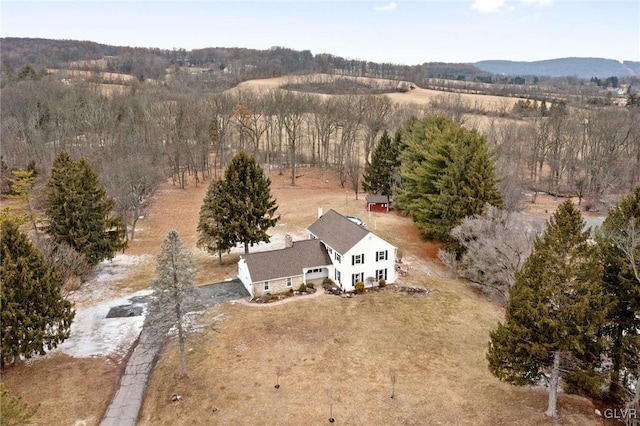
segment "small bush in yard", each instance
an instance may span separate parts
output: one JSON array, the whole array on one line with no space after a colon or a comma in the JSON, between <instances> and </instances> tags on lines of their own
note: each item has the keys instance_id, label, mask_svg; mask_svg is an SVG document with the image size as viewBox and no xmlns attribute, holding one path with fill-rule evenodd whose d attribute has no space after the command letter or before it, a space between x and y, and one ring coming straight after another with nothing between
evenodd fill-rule
<instances>
[{"instance_id":1,"label":"small bush in yard","mask_svg":"<svg viewBox=\"0 0 640 426\"><path fill-rule=\"evenodd\" d=\"M315 288L314 283L310 282L308 284L307 282L307 287L311 289L314 289Z\"/></svg>"},{"instance_id":2,"label":"small bush in yard","mask_svg":"<svg viewBox=\"0 0 640 426\"><path fill-rule=\"evenodd\" d=\"M379 287L383 288L384 287L386 286L386 280L384 279L380 279L379 282Z\"/></svg>"},{"instance_id":3,"label":"small bush in yard","mask_svg":"<svg viewBox=\"0 0 640 426\"><path fill-rule=\"evenodd\" d=\"M361 293L363 293L365 288L365 284L361 281L357 281L359 282L356 282L355 287L356 292Z\"/></svg>"},{"instance_id":4,"label":"small bush in yard","mask_svg":"<svg viewBox=\"0 0 640 426\"><path fill-rule=\"evenodd\" d=\"M302 283L299 288L299 291L302 292L306 292L307 290L307 286L303 283Z\"/></svg>"},{"instance_id":5,"label":"small bush in yard","mask_svg":"<svg viewBox=\"0 0 640 426\"><path fill-rule=\"evenodd\" d=\"M322 283L323 287L325 290L329 290L332 288L334 283L331 279L327 277L326 279L325 277Z\"/></svg>"},{"instance_id":6,"label":"small bush in yard","mask_svg":"<svg viewBox=\"0 0 640 426\"><path fill-rule=\"evenodd\" d=\"M21 396L12 396L9 390L5 389L3 384L0 382L0 413L2 416L2 424L11 425L15 425L30 424L29 420L34 416L40 405L33 406L29 406L25 403L21 402Z\"/></svg>"}]
</instances>

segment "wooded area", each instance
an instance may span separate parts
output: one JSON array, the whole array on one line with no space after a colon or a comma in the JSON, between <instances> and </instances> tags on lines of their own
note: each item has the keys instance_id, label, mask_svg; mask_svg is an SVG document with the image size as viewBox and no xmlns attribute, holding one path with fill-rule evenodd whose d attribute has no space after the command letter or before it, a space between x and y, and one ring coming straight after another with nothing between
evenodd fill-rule
<instances>
[{"instance_id":1,"label":"wooded area","mask_svg":"<svg viewBox=\"0 0 640 426\"><path fill-rule=\"evenodd\" d=\"M244 150L252 154L267 171L289 172L295 185L296 167L314 165L337 170L342 184L355 191L366 162L383 131L396 132L409 117L443 113L463 125L471 122L469 113L473 108L451 95L427 105L394 104L384 95L350 95L322 96L279 89L254 91L245 88L209 94L169 86L143 85L127 93L105 96L88 83L68 85L49 77L38 79L27 78L7 85L3 90L1 129L3 137L2 168L2 191L6 194L11 170L33 167L40 174L39 183L45 182L55 154L64 150L76 158L85 157L98 172L122 214L132 227L156 185L167 176L179 187L187 186L187 175L197 184L226 166L233 153ZM580 196L594 206L607 194L628 191L638 182L640 169L640 121L638 109L612 106L574 106L548 101L548 108L532 104L524 112L521 105L508 112L509 120L489 114L481 131L486 134L489 146L497 155L498 176L509 176L508 182L522 189Z\"/></svg>"}]
</instances>

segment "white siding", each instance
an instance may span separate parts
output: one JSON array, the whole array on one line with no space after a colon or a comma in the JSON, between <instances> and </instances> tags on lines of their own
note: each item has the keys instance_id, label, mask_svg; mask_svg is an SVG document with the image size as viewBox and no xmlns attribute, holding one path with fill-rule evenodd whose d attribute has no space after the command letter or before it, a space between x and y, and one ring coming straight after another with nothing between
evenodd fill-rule
<instances>
[{"instance_id":1,"label":"white siding","mask_svg":"<svg viewBox=\"0 0 640 426\"><path fill-rule=\"evenodd\" d=\"M333 273L331 267L324 267L320 266L320 267L313 268L306 270L304 276L306 281L314 280L328 277L332 277Z\"/></svg>"},{"instance_id":2,"label":"white siding","mask_svg":"<svg viewBox=\"0 0 640 426\"><path fill-rule=\"evenodd\" d=\"M253 287L251 278L248 266L245 260L241 257L238 264L238 277L252 297L254 296Z\"/></svg>"},{"instance_id":3,"label":"white siding","mask_svg":"<svg viewBox=\"0 0 640 426\"><path fill-rule=\"evenodd\" d=\"M386 282L390 284L395 282L395 268L396 248L392 245L373 233L370 233L343 255L340 270L344 290L351 291L355 289L352 283L352 276L355 274L362 274L365 281L370 277L374 277L374 286L379 282L376 278L377 271L387 269L387 277ZM364 263L358 264L352 264L353 255L358 256L364 255ZM386 260L376 260L376 253L387 251Z\"/></svg>"}]
</instances>

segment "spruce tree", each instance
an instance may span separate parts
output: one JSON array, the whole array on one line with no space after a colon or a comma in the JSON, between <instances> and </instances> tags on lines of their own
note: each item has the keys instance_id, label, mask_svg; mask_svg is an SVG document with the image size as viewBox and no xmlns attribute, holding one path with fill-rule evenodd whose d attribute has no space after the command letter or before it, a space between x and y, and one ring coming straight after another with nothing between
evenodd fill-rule
<instances>
[{"instance_id":1,"label":"spruce tree","mask_svg":"<svg viewBox=\"0 0 640 426\"><path fill-rule=\"evenodd\" d=\"M29 358L37 354L44 355L46 351L54 348L69 336L70 326L75 314L72 304L62 296L62 283L56 272L45 260L15 223L8 221L2 223L0 248L2 289L0 293L1 319L1 355L0 360L3 368L6 360L19 361L21 357Z\"/></svg>"},{"instance_id":2,"label":"spruce tree","mask_svg":"<svg viewBox=\"0 0 640 426\"><path fill-rule=\"evenodd\" d=\"M145 321L147 327L152 327L164 334L172 326L177 327L181 361L181 371L183 375L187 375L187 370L184 323L186 314L195 309L195 296L194 279L197 269L192 253L186 249L176 230L170 230L164 240L160 252L157 257L156 270L157 278L152 285L154 291L149 308L149 312Z\"/></svg>"},{"instance_id":3,"label":"spruce tree","mask_svg":"<svg viewBox=\"0 0 640 426\"><path fill-rule=\"evenodd\" d=\"M611 303L607 319L606 334L610 342L607 352L608 357L611 361L611 378L609 390L610 397L619 400L626 398L627 384L640 379L636 366L640 361L640 290L640 186L636 186L632 193L621 199L618 205L611 209L601 228L597 238L601 261L605 268L603 282L606 292L611 299Z\"/></svg>"},{"instance_id":4,"label":"spruce tree","mask_svg":"<svg viewBox=\"0 0 640 426\"><path fill-rule=\"evenodd\" d=\"M256 162L254 158L244 152L237 153L225 171L224 180L219 184L220 188L210 188L212 197L216 201L206 200L201 209L201 219L199 225L199 239L205 246L213 242L213 252L225 251L239 243L244 244L245 253L249 253L249 247L262 241L269 242L268 229L277 223L279 216L274 216L277 206L276 201L272 198L270 188L271 180L264 176L263 170ZM218 224L223 224L222 230Z\"/></svg>"},{"instance_id":5,"label":"spruce tree","mask_svg":"<svg viewBox=\"0 0 640 426\"><path fill-rule=\"evenodd\" d=\"M367 162L363 176L363 189L370 193L391 196L393 188L394 175L399 163L396 145L385 130L372 153L370 162Z\"/></svg>"},{"instance_id":6,"label":"spruce tree","mask_svg":"<svg viewBox=\"0 0 640 426\"><path fill-rule=\"evenodd\" d=\"M35 215L31 204L31 192L36 181L36 177L34 175L34 170L28 170L21 169L17 170L13 170L11 173L13 177L8 179L13 194L8 197L15 197L21 199L25 205L27 215L29 218L36 240L39 238Z\"/></svg>"},{"instance_id":7,"label":"spruce tree","mask_svg":"<svg viewBox=\"0 0 640 426\"><path fill-rule=\"evenodd\" d=\"M48 231L56 240L65 242L79 252L85 255L90 265L95 265L105 259L111 259L117 250L126 248L125 231L120 218L111 216L111 212L114 206L114 200L108 196L104 186L100 183L98 175L84 158L74 162L66 152L61 152L54 161L49 182L46 189L46 213L49 219Z\"/></svg>"},{"instance_id":8,"label":"spruce tree","mask_svg":"<svg viewBox=\"0 0 640 426\"><path fill-rule=\"evenodd\" d=\"M409 137L403 140L404 148L401 154L401 173L403 188L397 198L401 208L411 215L416 225L422 229L424 238L447 241L451 230L466 217L482 214L487 204L502 208L502 197L499 191L495 174L495 162L488 150L485 138L475 131L465 129L446 117L427 117L423 123L417 122L412 125L419 130L406 131Z\"/></svg>"},{"instance_id":9,"label":"spruce tree","mask_svg":"<svg viewBox=\"0 0 640 426\"><path fill-rule=\"evenodd\" d=\"M233 235L234 229L230 222L228 193L225 190L225 181L214 179L210 183L200 211L199 221L197 229L198 235L197 246L207 251L212 254L218 254L221 263L222 261L222 253L228 253L235 244L236 240L235 236Z\"/></svg>"},{"instance_id":10,"label":"spruce tree","mask_svg":"<svg viewBox=\"0 0 640 426\"><path fill-rule=\"evenodd\" d=\"M501 380L517 385L535 384L543 378L550 377L548 384L549 397L546 415L556 417L557 388L562 372L570 367L562 361L573 360L578 363L598 345L600 332L605 320L607 301L601 284L602 268L598 260L595 246L589 239L589 231L584 231L584 223L579 212L569 200L560 205L548 224L544 234L536 239L532 253L516 276L516 282L509 296L504 323L499 323L497 328L491 332L487 356L491 373Z\"/></svg>"}]
</instances>

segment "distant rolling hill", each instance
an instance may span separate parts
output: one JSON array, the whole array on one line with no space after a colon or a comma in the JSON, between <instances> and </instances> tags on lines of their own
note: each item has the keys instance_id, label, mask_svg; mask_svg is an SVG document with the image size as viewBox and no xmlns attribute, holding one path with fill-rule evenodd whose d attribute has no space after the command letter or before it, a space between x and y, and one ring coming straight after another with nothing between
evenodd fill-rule
<instances>
[{"instance_id":1,"label":"distant rolling hill","mask_svg":"<svg viewBox=\"0 0 640 426\"><path fill-rule=\"evenodd\" d=\"M517 75L522 76L529 75L554 77L569 76L574 76L587 79L594 77L605 78L614 76L619 77L640 76L640 62L627 61L621 62L616 60L600 58L562 58L556 59L528 62L523 61L519 62L502 60L489 60L477 62L474 65L481 70L486 72L507 75Z\"/></svg>"}]
</instances>

